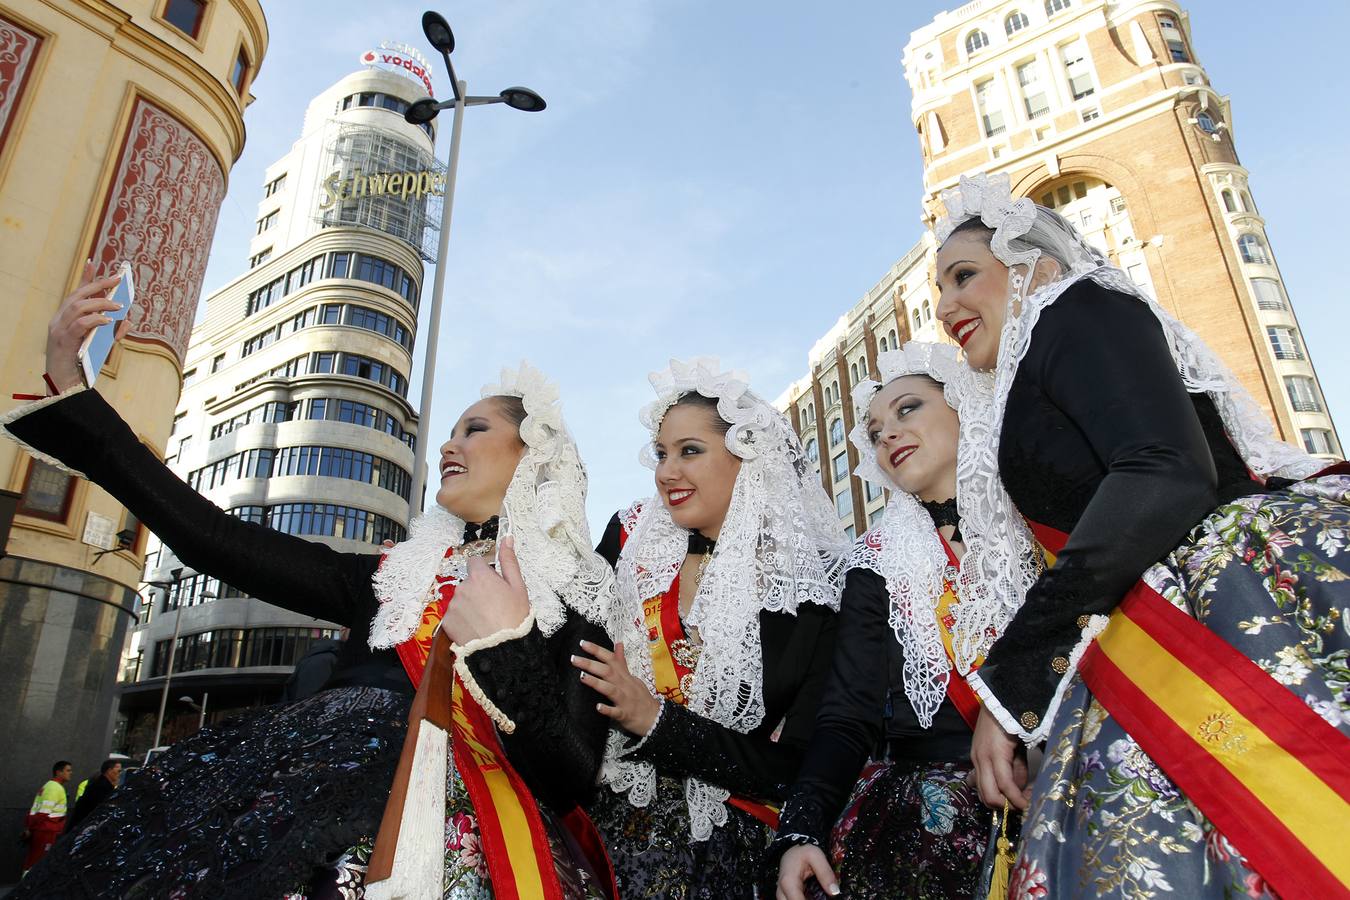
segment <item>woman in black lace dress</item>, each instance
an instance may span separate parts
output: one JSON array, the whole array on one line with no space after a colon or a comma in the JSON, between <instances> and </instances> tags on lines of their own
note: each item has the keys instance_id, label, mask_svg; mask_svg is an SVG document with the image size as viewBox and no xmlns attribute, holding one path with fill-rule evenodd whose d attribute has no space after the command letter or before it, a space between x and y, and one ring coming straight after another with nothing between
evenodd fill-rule
<instances>
[{"instance_id":1,"label":"woman in black lace dress","mask_svg":"<svg viewBox=\"0 0 1350 900\"><path fill-rule=\"evenodd\" d=\"M1027 808L1011 890L1015 897L1344 897L1350 884L1344 837L1350 789L1350 476L1274 437L1269 421L1212 351L1052 211L1010 196L1007 177L976 176L942 196L948 215L938 226L938 312L973 367L994 370L995 386L984 430L963 434L958 492L965 518L980 514L962 565L983 573L992 592L1025 599L1009 607L982 666L967 679L983 702L971 749L981 796L989 804ZM1032 790L1010 765L1016 746L1043 742L1046 752ZM1019 564L1033 533L1053 559L1041 573Z\"/></svg>"},{"instance_id":2,"label":"woman in black lace dress","mask_svg":"<svg viewBox=\"0 0 1350 900\"><path fill-rule=\"evenodd\" d=\"M950 345L911 342L876 359L880 381L865 381L853 390L857 423L851 437L862 459L855 474L892 492L881 521L855 543L849 558L832 671L802 767L785 803L773 851L779 855L778 900L800 900L823 892L861 898L912 898L916 900L968 900L974 892L988 835L990 815L970 783L970 740L979 705L953 655L951 634L960 602L955 586L964 544L956 505L958 414L968 402L978 409L989 382L966 368Z\"/></svg>"},{"instance_id":3,"label":"woman in black lace dress","mask_svg":"<svg viewBox=\"0 0 1350 900\"><path fill-rule=\"evenodd\" d=\"M409 540L386 553L345 553L232 517L186 486L145 447L96 391L80 388L74 350L112 305L104 296L114 279L87 282L61 305L50 331L47 367L61 394L6 415L4 428L42 457L67 466L104 487L171 548L183 563L279 607L342 624L352 631L326 689L291 706L266 707L202 729L140 770L29 873L12 897L361 897L371 848L390 794L416 684L430 670L431 633L440 620L454 645L455 690L473 694L464 704L482 712L486 742L503 750L526 787L517 789L545 836L554 861L540 859L541 879L567 900L605 895L603 864L587 859L563 824L594 784L607 727L590 688L578 683L567 660L581 639L607 645L604 629L613 582L605 563L589 549L583 514L585 478L554 402L557 393L527 366L467 409L442 448L437 508L414 523ZM444 809L444 825L432 826L430 883L417 888L417 896L490 897L494 862L478 842L488 811L474 807L443 735L439 760L418 745L419 762L438 762L442 790L408 799L418 808ZM567 538L553 539L543 532L534 486L546 472L561 489L551 496L550 522L563 523ZM496 515L506 503L520 565L507 540L500 549L504 579L475 558L494 554ZM425 719L419 732L435 734Z\"/></svg>"},{"instance_id":4,"label":"woman in black lace dress","mask_svg":"<svg viewBox=\"0 0 1350 900\"><path fill-rule=\"evenodd\" d=\"M837 517L783 415L749 391L743 377L718 371L714 361L700 360L651 376L659 399L642 413L653 439L646 460L655 470L658 496L630 508L611 522L599 551L617 564L619 588L614 654L592 648L576 661L584 679L607 697L601 708L614 722L599 795L591 808L613 860L623 898L750 898L763 877L768 832L809 737L832 650L842 554L848 548Z\"/></svg>"}]
</instances>

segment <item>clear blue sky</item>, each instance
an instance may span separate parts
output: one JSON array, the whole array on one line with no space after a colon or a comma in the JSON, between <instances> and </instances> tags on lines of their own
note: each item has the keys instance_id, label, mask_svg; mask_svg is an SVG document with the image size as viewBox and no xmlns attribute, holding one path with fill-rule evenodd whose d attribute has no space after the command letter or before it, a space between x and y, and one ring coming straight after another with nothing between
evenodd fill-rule
<instances>
[{"instance_id":1,"label":"clear blue sky","mask_svg":"<svg viewBox=\"0 0 1350 900\"><path fill-rule=\"evenodd\" d=\"M566 413L591 472L590 519L598 525L619 505L651 493L651 474L636 461L644 435L635 414L652 397L645 375L673 356L711 354L751 373L754 387L770 400L805 370L808 349L920 236L921 163L900 59L909 34L950 4L918 0L837 3L665 0L507 0L439 5L457 33L456 67L475 94L518 84L533 87L550 103L542 114L523 114L499 106L470 110L465 126L431 434L434 449L463 408L500 367L527 357L559 381ZM1350 355L1346 351L1345 224L1333 211L1350 207L1344 102L1350 78L1339 54L1316 51L1311 35L1350 32L1350 5L1299 3L1255 14L1244 4L1199 0L1188 5L1195 47L1217 90L1232 96L1237 146L1343 440L1350 441ZM206 279L208 293L244 269L265 167L289 149L311 97L358 66L358 55L382 40L403 40L429 52L419 27L422 3L264 0L272 40L246 116L248 145L231 175Z\"/></svg>"}]
</instances>

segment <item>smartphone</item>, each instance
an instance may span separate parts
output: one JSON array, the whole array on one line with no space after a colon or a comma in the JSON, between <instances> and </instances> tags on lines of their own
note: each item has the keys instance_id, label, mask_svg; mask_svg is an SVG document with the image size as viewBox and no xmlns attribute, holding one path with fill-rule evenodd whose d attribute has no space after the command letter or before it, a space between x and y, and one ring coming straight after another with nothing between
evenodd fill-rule
<instances>
[{"instance_id":1,"label":"smartphone","mask_svg":"<svg viewBox=\"0 0 1350 900\"><path fill-rule=\"evenodd\" d=\"M109 299L119 304L121 308L104 313L111 321L93 330L86 338L79 351L78 356L85 385L91 388L115 344L115 334L118 323L127 317L135 299L134 287L130 263L123 261L119 268L120 279Z\"/></svg>"}]
</instances>

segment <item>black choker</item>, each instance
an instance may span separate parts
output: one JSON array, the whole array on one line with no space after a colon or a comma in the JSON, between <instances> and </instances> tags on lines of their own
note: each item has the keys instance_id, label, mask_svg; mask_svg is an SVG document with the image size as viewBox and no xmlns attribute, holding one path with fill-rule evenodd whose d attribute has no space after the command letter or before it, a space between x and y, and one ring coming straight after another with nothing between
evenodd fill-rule
<instances>
[{"instance_id":1,"label":"black choker","mask_svg":"<svg viewBox=\"0 0 1350 900\"><path fill-rule=\"evenodd\" d=\"M468 543L481 540L493 540L497 539L499 518L494 516L480 524L466 523L463 538L463 543Z\"/></svg>"},{"instance_id":2,"label":"black choker","mask_svg":"<svg viewBox=\"0 0 1350 900\"><path fill-rule=\"evenodd\" d=\"M688 546L687 553L691 555L709 555L715 550L716 541L705 536L695 530L690 530L688 538Z\"/></svg>"},{"instance_id":3,"label":"black choker","mask_svg":"<svg viewBox=\"0 0 1350 900\"><path fill-rule=\"evenodd\" d=\"M953 532L950 540L962 542L960 527L960 518L955 497L942 501L919 501L925 510L930 514L936 527L953 526Z\"/></svg>"}]
</instances>

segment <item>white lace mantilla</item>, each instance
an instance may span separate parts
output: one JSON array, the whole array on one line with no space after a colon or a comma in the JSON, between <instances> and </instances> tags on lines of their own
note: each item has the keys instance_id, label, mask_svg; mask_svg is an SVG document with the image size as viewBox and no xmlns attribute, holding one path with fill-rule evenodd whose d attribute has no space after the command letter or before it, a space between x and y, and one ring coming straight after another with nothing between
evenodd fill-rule
<instances>
[{"instance_id":1,"label":"white lace mantilla","mask_svg":"<svg viewBox=\"0 0 1350 900\"><path fill-rule=\"evenodd\" d=\"M615 577L606 562L593 551L585 511L587 477L575 443L564 422L558 404L558 392L537 369L524 362L517 370L502 370L501 383L484 386L481 396L519 396L527 412L519 433L527 448L508 486L500 515L499 537L514 536L517 556L538 627L545 636L555 633L565 620L568 607L593 623L607 628L613 607ZM419 624L446 550L461 543L466 523L438 505L412 521L408 538L387 552L373 583L380 606L373 620L369 644L375 648L390 647L410 638Z\"/></svg>"},{"instance_id":2,"label":"white lace mantilla","mask_svg":"<svg viewBox=\"0 0 1350 900\"><path fill-rule=\"evenodd\" d=\"M952 664L945 650L936 616L936 604L940 600L949 564L932 518L913 495L897 489L877 463L876 451L866 431L871 399L881 387L902 376L924 374L942 384L945 401L966 421L965 407L987 405L993 379L964 365L958 358L955 346L909 341L901 349L880 354L877 360L878 381L865 381L852 390L856 424L849 437L861 456L854 473L875 485L893 491L880 522L853 545L846 568L864 568L879 574L885 581L890 601L888 621L904 654L903 682L906 695L923 727L929 727L944 698ZM983 615L963 598L952 609L955 631L970 627L984 628L999 617L997 609ZM975 660L961 660L960 675L968 674ZM963 538L968 526L962 518Z\"/></svg>"},{"instance_id":3,"label":"white lace mantilla","mask_svg":"<svg viewBox=\"0 0 1350 900\"><path fill-rule=\"evenodd\" d=\"M816 603L838 610L847 542L828 496L807 463L799 440L781 413L750 391L743 375L719 372L715 360L700 359L651 375L659 399L641 414L654 438L662 417L681 395L693 391L718 399L718 412L731 426L725 439L728 449L743 460L728 510L685 625L697 629L703 645L687 697L688 710L745 734L761 724L765 715L759 617L760 611L795 613L801 603ZM635 651L648 647L642 603L669 590L687 553L689 532L676 524L659 496L630 508L620 518L628 534L618 565L618 601L613 629L616 638ZM655 795L657 780L652 764L625 758L629 738L612 731L601 778L636 806L647 806ZM693 840L707 840L715 826L726 823L728 791L692 778L684 779ZM628 652L629 669L655 693L655 681L649 652ZM649 446L642 456L645 464L656 466Z\"/></svg>"}]
</instances>

